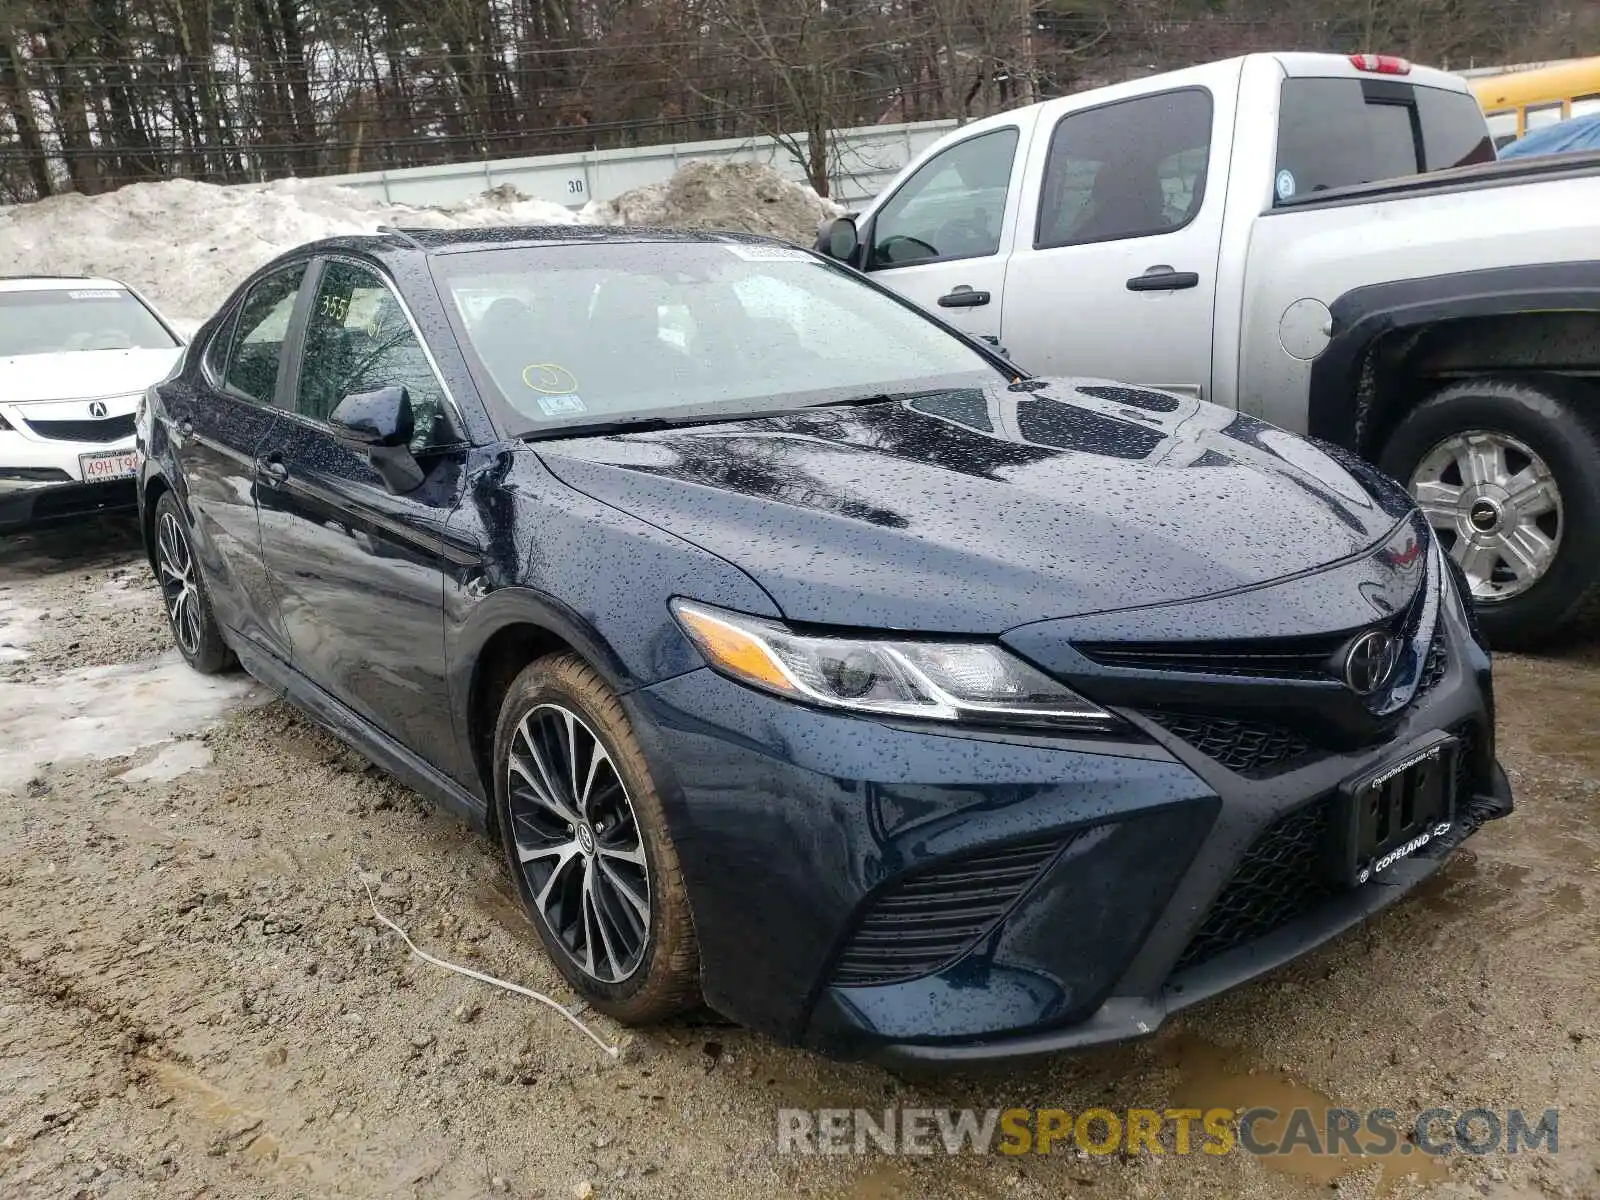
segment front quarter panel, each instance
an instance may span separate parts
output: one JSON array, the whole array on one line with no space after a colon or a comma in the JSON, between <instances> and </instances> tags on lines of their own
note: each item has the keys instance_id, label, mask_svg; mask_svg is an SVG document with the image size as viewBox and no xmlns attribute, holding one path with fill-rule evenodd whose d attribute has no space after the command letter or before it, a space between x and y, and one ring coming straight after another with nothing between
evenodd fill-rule
<instances>
[{"instance_id":1,"label":"front quarter panel","mask_svg":"<svg viewBox=\"0 0 1600 1200\"><path fill-rule=\"evenodd\" d=\"M533 625L572 646L620 695L705 665L673 620L667 603L679 595L758 615L781 616L771 597L739 569L665 531L574 490L557 480L526 447L499 446L476 452L468 467L470 480L463 503L451 519L446 537L445 632L454 712L467 713L483 650L494 636L511 625ZM462 728L463 783L481 788L472 770L469 731Z\"/></svg>"}]
</instances>

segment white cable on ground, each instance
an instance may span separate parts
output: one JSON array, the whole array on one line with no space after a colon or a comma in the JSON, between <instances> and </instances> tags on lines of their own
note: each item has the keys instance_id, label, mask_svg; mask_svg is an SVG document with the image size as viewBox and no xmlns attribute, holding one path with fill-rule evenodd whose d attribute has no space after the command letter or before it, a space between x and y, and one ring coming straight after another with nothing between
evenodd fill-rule
<instances>
[{"instance_id":1,"label":"white cable on ground","mask_svg":"<svg viewBox=\"0 0 1600 1200\"><path fill-rule=\"evenodd\" d=\"M532 999L553 1009L575 1026L612 1058L620 1057L620 1048L608 1044L571 1011L552 998L536 991L433 956L418 948L403 929L379 910L371 889L363 877L360 881L366 893L374 916L383 924L399 935L414 955L435 966Z\"/></svg>"}]
</instances>

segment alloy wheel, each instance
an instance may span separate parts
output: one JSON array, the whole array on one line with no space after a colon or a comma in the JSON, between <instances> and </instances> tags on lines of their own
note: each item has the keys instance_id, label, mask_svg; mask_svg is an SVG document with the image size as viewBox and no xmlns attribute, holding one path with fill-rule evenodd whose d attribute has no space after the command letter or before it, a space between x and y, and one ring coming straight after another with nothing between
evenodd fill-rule
<instances>
[{"instance_id":1,"label":"alloy wheel","mask_svg":"<svg viewBox=\"0 0 1600 1200\"><path fill-rule=\"evenodd\" d=\"M1544 460L1522 441L1502 433L1477 430L1455 434L1434 446L1421 460L1409 480L1409 490L1442 543L1462 568L1476 600L1493 603L1521 595L1545 576L1557 557L1563 530L1561 495L1553 474Z\"/></svg>"},{"instance_id":2,"label":"alloy wheel","mask_svg":"<svg viewBox=\"0 0 1600 1200\"><path fill-rule=\"evenodd\" d=\"M621 983L639 969L651 929L651 890L646 856L629 793L609 752L582 717L560 704L539 704L523 716L512 739L506 769L512 833L517 862L535 909L575 964L588 976L603 983Z\"/></svg>"},{"instance_id":3,"label":"alloy wheel","mask_svg":"<svg viewBox=\"0 0 1600 1200\"><path fill-rule=\"evenodd\" d=\"M160 587L175 639L186 657L193 658L199 654L201 641L201 623L200 598L196 584L193 557L187 540L176 518L170 512L162 512L158 518L156 553Z\"/></svg>"}]
</instances>

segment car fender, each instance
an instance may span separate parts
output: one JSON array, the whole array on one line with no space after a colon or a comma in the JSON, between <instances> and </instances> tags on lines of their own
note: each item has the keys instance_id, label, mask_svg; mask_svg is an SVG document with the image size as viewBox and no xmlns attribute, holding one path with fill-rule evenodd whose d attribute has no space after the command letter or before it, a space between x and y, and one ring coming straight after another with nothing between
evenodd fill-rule
<instances>
[{"instance_id":1,"label":"car fender","mask_svg":"<svg viewBox=\"0 0 1600 1200\"><path fill-rule=\"evenodd\" d=\"M1545 311L1600 311L1600 262L1571 262L1504 267L1393 281L1360 287L1343 294L1330 305L1333 336L1311 369L1307 431L1313 436L1352 449L1360 448L1371 398L1362 396L1362 377L1370 348L1379 337L1398 331L1418 328L1444 320Z\"/></svg>"}]
</instances>

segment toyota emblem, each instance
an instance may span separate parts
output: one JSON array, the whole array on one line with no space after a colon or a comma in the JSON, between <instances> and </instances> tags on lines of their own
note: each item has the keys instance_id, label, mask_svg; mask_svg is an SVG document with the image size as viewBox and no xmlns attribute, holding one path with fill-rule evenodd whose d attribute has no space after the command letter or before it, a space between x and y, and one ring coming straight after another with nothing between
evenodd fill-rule
<instances>
[{"instance_id":1,"label":"toyota emblem","mask_svg":"<svg viewBox=\"0 0 1600 1200\"><path fill-rule=\"evenodd\" d=\"M1374 630L1361 635L1350 646L1344 659L1344 678L1347 685L1359 695L1368 696L1376 692L1387 683L1397 663L1400 649L1400 640L1386 631Z\"/></svg>"},{"instance_id":2,"label":"toyota emblem","mask_svg":"<svg viewBox=\"0 0 1600 1200\"><path fill-rule=\"evenodd\" d=\"M88 406L88 410L91 417L98 418L102 418L106 417L108 412L107 405L101 401L92 401Z\"/></svg>"}]
</instances>

